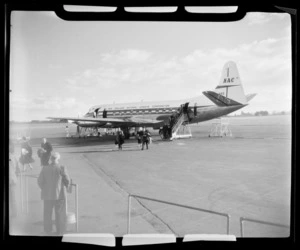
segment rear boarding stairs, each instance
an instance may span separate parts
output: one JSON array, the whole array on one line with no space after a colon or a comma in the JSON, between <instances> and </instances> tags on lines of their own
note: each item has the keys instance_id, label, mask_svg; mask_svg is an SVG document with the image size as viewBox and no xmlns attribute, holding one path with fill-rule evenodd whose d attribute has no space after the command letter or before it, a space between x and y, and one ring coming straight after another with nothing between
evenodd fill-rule
<instances>
[{"instance_id":1,"label":"rear boarding stairs","mask_svg":"<svg viewBox=\"0 0 300 250\"><path fill-rule=\"evenodd\" d=\"M184 138L191 138L192 136L190 127L188 126L189 124L190 119L188 113L188 107L189 103L185 103L180 106L179 112L176 116L175 114L174 120L171 120L170 124L171 128L171 136L170 140Z\"/></svg>"}]
</instances>

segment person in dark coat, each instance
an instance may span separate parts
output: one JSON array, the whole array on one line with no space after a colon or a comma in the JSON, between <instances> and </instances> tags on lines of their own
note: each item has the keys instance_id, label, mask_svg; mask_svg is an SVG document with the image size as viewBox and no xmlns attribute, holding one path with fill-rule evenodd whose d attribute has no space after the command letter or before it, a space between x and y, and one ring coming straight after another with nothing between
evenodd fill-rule
<instances>
[{"instance_id":1,"label":"person in dark coat","mask_svg":"<svg viewBox=\"0 0 300 250\"><path fill-rule=\"evenodd\" d=\"M162 129L163 133L163 138L166 139L169 137L168 125L165 124L163 127L163 131Z\"/></svg>"},{"instance_id":2,"label":"person in dark coat","mask_svg":"<svg viewBox=\"0 0 300 250\"><path fill-rule=\"evenodd\" d=\"M142 128L139 128L139 131L137 133L138 147L141 148L142 144L142 137L143 131L142 133Z\"/></svg>"},{"instance_id":3,"label":"person in dark coat","mask_svg":"<svg viewBox=\"0 0 300 250\"><path fill-rule=\"evenodd\" d=\"M148 149L148 143L149 145L151 135L149 131L145 129L145 128L144 126L142 133L142 150L144 150L144 146L146 143L146 149Z\"/></svg>"},{"instance_id":4,"label":"person in dark coat","mask_svg":"<svg viewBox=\"0 0 300 250\"><path fill-rule=\"evenodd\" d=\"M53 149L52 145L48 142L46 138L43 138L41 145L42 152L41 153L40 158L41 162L41 166L45 166L49 164L49 160L51 155L51 153Z\"/></svg>"},{"instance_id":5,"label":"person in dark coat","mask_svg":"<svg viewBox=\"0 0 300 250\"><path fill-rule=\"evenodd\" d=\"M55 222L57 235L62 235L65 233L67 224L66 198L66 190L70 183L70 179L64 166L60 165L59 161L60 159L60 155L57 151L51 154L51 164L43 167L37 180L39 186L41 190L41 198L44 202L44 221L43 219L44 227L44 231L47 235L52 233L52 215L54 209L55 211Z\"/></svg>"},{"instance_id":6,"label":"person in dark coat","mask_svg":"<svg viewBox=\"0 0 300 250\"><path fill-rule=\"evenodd\" d=\"M23 166L23 170L24 172L27 168L28 165L30 169L33 169L32 165L30 164L34 162L34 159L32 157L32 148L26 138L27 137L23 137L23 142L21 144L21 155L19 159L20 162Z\"/></svg>"},{"instance_id":7,"label":"person in dark coat","mask_svg":"<svg viewBox=\"0 0 300 250\"><path fill-rule=\"evenodd\" d=\"M115 144L118 145L118 149L121 150L122 150L122 146L124 142L124 135L123 131L119 128L116 134Z\"/></svg>"}]
</instances>

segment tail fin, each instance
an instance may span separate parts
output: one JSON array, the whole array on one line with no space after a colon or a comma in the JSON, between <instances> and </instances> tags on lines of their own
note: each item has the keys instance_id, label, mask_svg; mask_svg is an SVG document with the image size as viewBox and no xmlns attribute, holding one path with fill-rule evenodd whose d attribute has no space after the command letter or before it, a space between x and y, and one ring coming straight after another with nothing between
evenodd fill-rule
<instances>
[{"instance_id":1,"label":"tail fin","mask_svg":"<svg viewBox=\"0 0 300 250\"><path fill-rule=\"evenodd\" d=\"M241 81L236 64L235 63L235 62L230 61L226 63L225 64L223 68L220 81L218 86L216 87L215 92L218 94L222 95L227 98L236 102L243 105L247 104L247 99L244 93L243 87L241 83Z\"/></svg>"}]
</instances>

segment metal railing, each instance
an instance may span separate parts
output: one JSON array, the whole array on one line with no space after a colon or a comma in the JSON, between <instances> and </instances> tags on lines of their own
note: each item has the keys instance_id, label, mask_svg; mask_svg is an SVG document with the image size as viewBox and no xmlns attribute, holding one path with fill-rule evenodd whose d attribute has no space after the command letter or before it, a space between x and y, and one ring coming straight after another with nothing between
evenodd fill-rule
<instances>
[{"instance_id":1,"label":"metal railing","mask_svg":"<svg viewBox=\"0 0 300 250\"><path fill-rule=\"evenodd\" d=\"M27 214L29 211L29 200L28 181L28 177L37 179L39 177L36 175L32 175L26 174L26 171L21 170L20 175L19 173L20 182L20 186L21 206L22 214L24 211L24 207L26 208L25 213ZM70 185L73 186L74 186L75 190L75 220L76 220L75 224L76 228L76 232L78 232L79 225L78 218L79 217L78 210L78 184L72 183L71 181ZM25 196L24 198L24 194L25 192Z\"/></svg>"},{"instance_id":2,"label":"metal railing","mask_svg":"<svg viewBox=\"0 0 300 250\"><path fill-rule=\"evenodd\" d=\"M289 228L289 226L281 224L275 223L264 221L253 219L248 218L244 217L240 217L240 223L241 237L244 237L244 231L243 222L246 221L256 223L272 226L287 228Z\"/></svg>"},{"instance_id":3,"label":"metal railing","mask_svg":"<svg viewBox=\"0 0 300 250\"><path fill-rule=\"evenodd\" d=\"M24 211L24 207L26 215L29 211L28 200L29 195L28 188L28 177L35 178L36 178L37 180L38 176L32 175L28 175L25 170L21 170L19 174L20 182L20 186L19 184L20 190L21 202L21 206L22 214ZM25 196L24 198L24 194L25 192Z\"/></svg>"},{"instance_id":4,"label":"metal railing","mask_svg":"<svg viewBox=\"0 0 300 250\"><path fill-rule=\"evenodd\" d=\"M78 232L79 225L78 218L79 217L78 214L78 184L76 184L71 181L70 185L73 186L74 186L75 190L75 224L76 232Z\"/></svg>"},{"instance_id":5,"label":"metal railing","mask_svg":"<svg viewBox=\"0 0 300 250\"><path fill-rule=\"evenodd\" d=\"M225 213L222 213L209 210L195 207L189 206L171 202L160 200L142 196L136 195L129 195L128 200L128 222L127 233L130 234L130 227L131 209L131 198L136 198L143 199L156 202L162 203L175 206L189 209L207 213L213 214L225 217L227 218L227 234L229 234L230 226L229 228L230 222L229 224L230 217L231 216Z\"/></svg>"}]
</instances>

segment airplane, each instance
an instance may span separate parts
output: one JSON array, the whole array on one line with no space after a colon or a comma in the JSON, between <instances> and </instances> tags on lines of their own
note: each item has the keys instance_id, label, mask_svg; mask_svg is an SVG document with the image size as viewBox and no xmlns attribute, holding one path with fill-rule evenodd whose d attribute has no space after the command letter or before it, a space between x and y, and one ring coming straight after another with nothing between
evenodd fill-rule
<instances>
[{"instance_id":1,"label":"airplane","mask_svg":"<svg viewBox=\"0 0 300 250\"><path fill-rule=\"evenodd\" d=\"M130 135L130 129L135 128L137 132L138 127L151 127L154 129L160 129L158 133L162 133L162 127L170 124L170 118L177 117L185 110L185 114L184 118L177 122L179 125L183 125L197 123L217 118L229 114L242 108L248 105L248 102L257 94L251 94L245 95L237 67L235 62L229 60L223 67L219 83L213 91L204 91L202 96L198 96L187 100L167 101L143 102L96 105L90 108L88 112L81 118L71 117L46 117L52 119L73 123L77 125L77 133L80 134L80 129L85 128L91 128L98 132L98 128L120 128L124 133L125 139L129 139Z\"/></svg>"}]
</instances>

